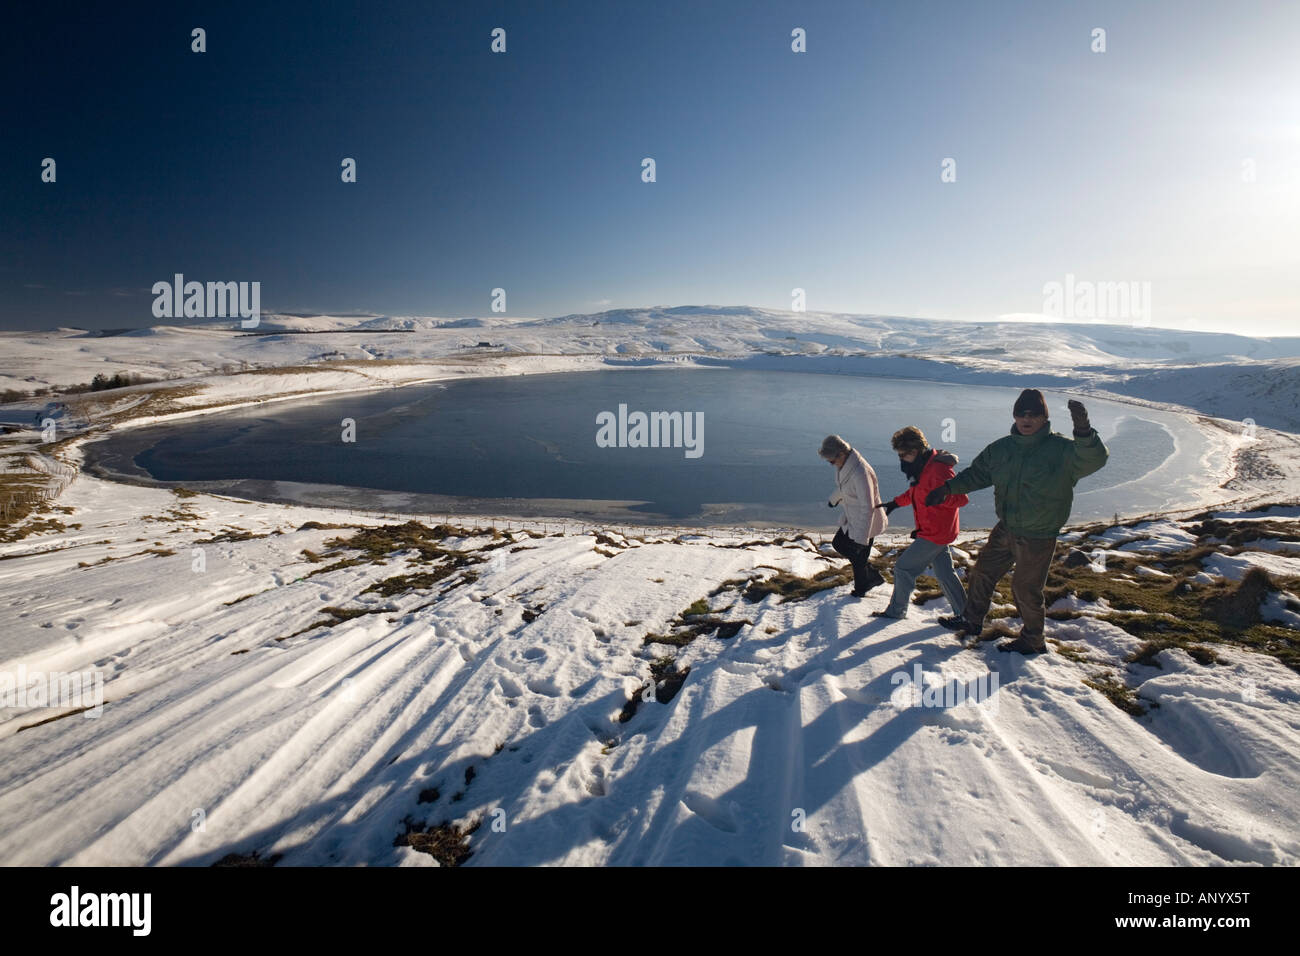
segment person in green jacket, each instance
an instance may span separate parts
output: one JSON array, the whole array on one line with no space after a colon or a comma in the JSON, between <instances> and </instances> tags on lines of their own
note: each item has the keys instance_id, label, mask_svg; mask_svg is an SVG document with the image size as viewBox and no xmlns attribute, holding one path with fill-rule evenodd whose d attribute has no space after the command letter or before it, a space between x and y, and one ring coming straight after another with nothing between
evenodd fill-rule
<instances>
[{"instance_id":1,"label":"person in green jacket","mask_svg":"<svg viewBox=\"0 0 1300 956\"><path fill-rule=\"evenodd\" d=\"M1071 399L1068 404L1074 426L1073 439L1052 431L1044 397L1038 389L1025 389L1014 404L1012 433L988 445L967 468L928 494L926 504L933 507L949 497L993 486L998 520L967 581L968 600L963 615L939 619L939 623L956 631L958 636L979 639L996 584L1013 565L1012 592L1024 626L1017 640L1000 643L999 650L1035 655L1046 650L1044 631L1045 611L1043 591L1059 532L1069 517L1076 482L1106 465L1109 452L1090 422L1083 404Z\"/></svg>"}]
</instances>

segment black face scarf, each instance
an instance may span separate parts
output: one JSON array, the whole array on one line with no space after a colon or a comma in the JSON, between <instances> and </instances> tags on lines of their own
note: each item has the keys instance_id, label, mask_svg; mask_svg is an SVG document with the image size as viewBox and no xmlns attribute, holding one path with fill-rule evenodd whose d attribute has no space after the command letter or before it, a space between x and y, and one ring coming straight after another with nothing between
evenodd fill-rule
<instances>
[{"instance_id":1,"label":"black face scarf","mask_svg":"<svg viewBox=\"0 0 1300 956\"><path fill-rule=\"evenodd\" d=\"M927 462L934 453L934 449L928 448L923 452L918 454L911 464L900 459L900 468L909 481L910 485L915 486L919 481L920 476Z\"/></svg>"}]
</instances>

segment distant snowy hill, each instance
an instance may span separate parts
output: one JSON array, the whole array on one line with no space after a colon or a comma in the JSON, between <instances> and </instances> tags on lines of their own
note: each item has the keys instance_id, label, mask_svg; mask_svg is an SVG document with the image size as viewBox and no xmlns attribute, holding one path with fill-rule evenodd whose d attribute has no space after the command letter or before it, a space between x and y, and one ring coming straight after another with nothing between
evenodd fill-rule
<instances>
[{"instance_id":1,"label":"distant snowy hill","mask_svg":"<svg viewBox=\"0 0 1300 956\"><path fill-rule=\"evenodd\" d=\"M1190 408L1219 418L1250 418L1265 426L1300 431L1300 337L1258 338L1229 334L1099 324L1011 321L972 323L889 316L784 311L743 306L657 306L542 318L494 315L475 317L267 314L253 331L240 330L238 320L225 319L104 333L74 329L0 334L0 387L29 391L40 386L60 387L88 381L97 373L127 372L158 378L335 361L415 361L460 355L487 345L500 352L542 355L580 355L678 361L683 357L768 368L895 376L1006 386L1037 384L1061 388L1092 389Z\"/></svg>"}]
</instances>

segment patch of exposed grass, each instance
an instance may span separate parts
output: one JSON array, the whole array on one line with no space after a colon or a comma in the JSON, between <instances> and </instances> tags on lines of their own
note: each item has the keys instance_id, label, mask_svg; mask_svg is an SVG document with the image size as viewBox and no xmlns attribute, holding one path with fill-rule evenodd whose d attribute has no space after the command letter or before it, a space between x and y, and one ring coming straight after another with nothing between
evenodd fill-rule
<instances>
[{"instance_id":1,"label":"patch of exposed grass","mask_svg":"<svg viewBox=\"0 0 1300 956\"><path fill-rule=\"evenodd\" d=\"M853 573L850 567L823 570L809 578L782 571L765 579L747 581L744 593L745 599L751 603L757 603L771 594L780 595L782 604L792 601L804 600L822 591L850 584L853 580Z\"/></svg>"},{"instance_id":2,"label":"patch of exposed grass","mask_svg":"<svg viewBox=\"0 0 1300 956\"><path fill-rule=\"evenodd\" d=\"M327 606L321 610L330 614L336 619L334 623L338 623L371 613L378 613L379 609L348 609L331 606Z\"/></svg>"},{"instance_id":3,"label":"patch of exposed grass","mask_svg":"<svg viewBox=\"0 0 1300 956\"><path fill-rule=\"evenodd\" d=\"M729 610L731 605L716 612L710 608L707 600L702 598L693 602L669 624L670 630L669 634L647 633L643 639L643 645L658 643L679 647L688 645L700 636L713 635L721 639L729 639L735 636L743 626L754 624L748 619L727 621L717 615ZM747 579L741 579L733 582L738 588L749 583ZM722 589L715 589L710 596L720 594Z\"/></svg>"},{"instance_id":4,"label":"patch of exposed grass","mask_svg":"<svg viewBox=\"0 0 1300 956\"><path fill-rule=\"evenodd\" d=\"M420 522L412 520L399 525L388 525L363 528L348 538L335 537L325 542L325 546L333 551L344 550L360 551L370 559L376 561L398 551L415 551L419 556L411 559L415 563L427 563L446 558L459 558L468 563L480 563L485 559L479 554L442 547L440 543L450 537L471 537L488 533L496 540L504 537L494 528L478 532L443 524L429 528Z\"/></svg>"},{"instance_id":5,"label":"patch of exposed grass","mask_svg":"<svg viewBox=\"0 0 1300 956\"><path fill-rule=\"evenodd\" d=\"M1047 643L1055 645L1055 652L1066 658L1077 663L1082 663L1087 662L1089 658L1085 650L1072 644L1068 644L1054 638L1047 638Z\"/></svg>"},{"instance_id":6,"label":"patch of exposed grass","mask_svg":"<svg viewBox=\"0 0 1300 956\"><path fill-rule=\"evenodd\" d=\"M385 608L348 609L330 606L320 609L332 617L320 619L290 634L277 638L277 641L285 640L321 627L333 627L345 621L369 614L383 613L389 609Z\"/></svg>"},{"instance_id":7,"label":"patch of exposed grass","mask_svg":"<svg viewBox=\"0 0 1300 956\"><path fill-rule=\"evenodd\" d=\"M747 620L727 621L714 617L707 617L688 624L676 626L668 634L648 633L643 637L643 646L656 643L679 647L683 647L691 643L699 637L711 635L723 640L733 638L745 625L752 625L752 621Z\"/></svg>"},{"instance_id":8,"label":"patch of exposed grass","mask_svg":"<svg viewBox=\"0 0 1300 956\"><path fill-rule=\"evenodd\" d=\"M272 533L255 533L242 529L231 529L227 528L210 538L196 541L192 542L197 545L234 542L263 538L268 537ZM197 520L197 516L190 515L189 517Z\"/></svg>"},{"instance_id":9,"label":"patch of exposed grass","mask_svg":"<svg viewBox=\"0 0 1300 956\"><path fill-rule=\"evenodd\" d=\"M794 543L801 550L814 550L813 542L805 535L800 535L793 538L777 537L770 539L755 539L734 543L708 542L709 546L725 549L748 549L767 546L783 546ZM797 543L806 542L809 547Z\"/></svg>"},{"instance_id":10,"label":"patch of exposed grass","mask_svg":"<svg viewBox=\"0 0 1300 956\"><path fill-rule=\"evenodd\" d=\"M334 523L324 523L312 520L304 523L295 530L299 532L311 530L328 530L350 528L355 528L355 525L350 525Z\"/></svg>"},{"instance_id":11,"label":"patch of exposed grass","mask_svg":"<svg viewBox=\"0 0 1300 956\"><path fill-rule=\"evenodd\" d=\"M922 575L917 577L916 589L911 599L912 605L921 606L931 601L943 597L943 592L938 583L937 579L929 575Z\"/></svg>"},{"instance_id":12,"label":"patch of exposed grass","mask_svg":"<svg viewBox=\"0 0 1300 956\"><path fill-rule=\"evenodd\" d=\"M28 520L20 526L11 526L0 531L0 541L5 543L25 539L29 537L62 532L68 530L68 526L54 518L37 517L29 518L34 509L24 515Z\"/></svg>"},{"instance_id":13,"label":"patch of exposed grass","mask_svg":"<svg viewBox=\"0 0 1300 956\"><path fill-rule=\"evenodd\" d=\"M653 661L650 666L651 676L625 704L617 719L621 723L626 723L635 715L641 703L646 700L653 687L653 696L658 703L665 704L670 702L677 694L690 672L690 667L679 670L674 657L662 656Z\"/></svg>"},{"instance_id":14,"label":"patch of exposed grass","mask_svg":"<svg viewBox=\"0 0 1300 956\"><path fill-rule=\"evenodd\" d=\"M1213 645L1228 645L1267 654L1294 670L1300 671L1300 632L1260 619L1260 603L1275 585L1261 568L1252 568L1238 583L1227 581L1188 590L1166 584L1145 589L1147 614L1099 614L1098 619L1112 624L1143 640L1144 644L1132 659L1148 661L1165 648L1180 647L1190 653L1197 646L1205 648L1192 655L1198 660L1213 652Z\"/></svg>"},{"instance_id":15,"label":"patch of exposed grass","mask_svg":"<svg viewBox=\"0 0 1300 956\"><path fill-rule=\"evenodd\" d=\"M141 520L153 522L173 522L177 523L186 522L197 522L203 519L198 515L181 507L174 507L169 509L161 515L140 515ZM195 544L213 543L211 541L194 541ZM219 539L211 539L214 541Z\"/></svg>"},{"instance_id":16,"label":"patch of exposed grass","mask_svg":"<svg viewBox=\"0 0 1300 956\"><path fill-rule=\"evenodd\" d=\"M1230 520L1211 518L1207 518L1200 523L1187 529L1199 538L1204 537L1222 538L1227 546L1239 547L1262 538L1273 538L1284 541L1300 541L1300 534L1294 521L1273 519Z\"/></svg>"},{"instance_id":17,"label":"patch of exposed grass","mask_svg":"<svg viewBox=\"0 0 1300 956\"><path fill-rule=\"evenodd\" d=\"M725 580L715 588L709 592L709 597L714 597L726 591L733 590L738 591L746 587L749 582L750 578L736 578Z\"/></svg>"},{"instance_id":18,"label":"patch of exposed grass","mask_svg":"<svg viewBox=\"0 0 1300 956\"><path fill-rule=\"evenodd\" d=\"M360 558L352 558L350 559L342 559L320 568L315 569L308 573L304 578L309 578L316 575L329 573L333 571L364 564L372 563ZM376 560L375 564L385 564L386 562Z\"/></svg>"},{"instance_id":19,"label":"patch of exposed grass","mask_svg":"<svg viewBox=\"0 0 1300 956\"><path fill-rule=\"evenodd\" d=\"M473 557L458 554L452 561L428 571L396 575L371 584L360 593L374 592L387 597L419 590L430 590L439 582L464 569L470 562L466 557ZM477 572L465 570L460 584L470 584L478 578Z\"/></svg>"},{"instance_id":20,"label":"patch of exposed grass","mask_svg":"<svg viewBox=\"0 0 1300 956\"><path fill-rule=\"evenodd\" d=\"M1083 680L1084 684L1102 693L1113 703L1121 709L1135 717L1143 715L1148 710L1138 699L1135 690L1115 678L1112 674L1098 674Z\"/></svg>"},{"instance_id":21,"label":"patch of exposed grass","mask_svg":"<svg viewBox=\"0 0 1300 956\"><path fill-rule=\"evenodd\" d=\"M1005 639L1016 639L1020 636L1019 631L1000 621L996 621L992 624L986 623L980 637L980 642L986 642ZM989 620L988 615L985 622Z\"/></svg>"}]
</instances>

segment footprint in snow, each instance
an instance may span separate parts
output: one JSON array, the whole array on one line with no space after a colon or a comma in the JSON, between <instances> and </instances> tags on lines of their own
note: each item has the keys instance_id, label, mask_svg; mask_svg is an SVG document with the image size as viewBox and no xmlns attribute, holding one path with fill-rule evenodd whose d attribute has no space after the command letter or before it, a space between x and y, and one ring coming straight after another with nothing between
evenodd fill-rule
<instances>
[{"instance_id":1,"label":"footprint in snow","mask_svg":"<svg viewBox=\"0 0 1300 956\"><path fill-rule=\"evenodd\" d=\"M547 678L540 678L527 681L527 688L535 693L550 697L555 697L560 696L563 692L561 688L553 681Z\"/></svg>"},{"instance_id":2,"label":"footprint in snow","mask_svg":"<svg viewBox=\"0 0 1300 956\"><path fill-rule=\"evenodd\" d=\"M523 674L526 670L525 666L509 659L505 654L500 654L493 661L500 666L517 674Z\"/></svg>"}]
</instances>

